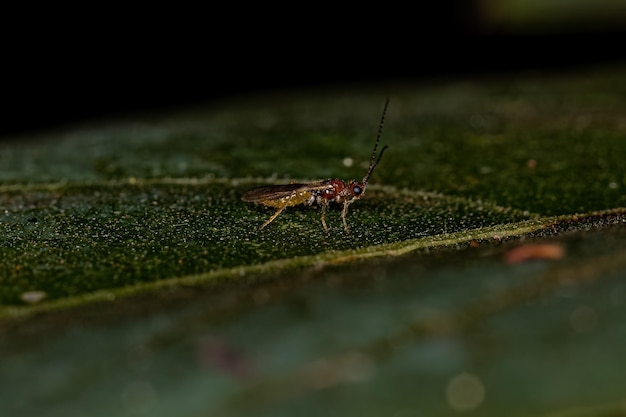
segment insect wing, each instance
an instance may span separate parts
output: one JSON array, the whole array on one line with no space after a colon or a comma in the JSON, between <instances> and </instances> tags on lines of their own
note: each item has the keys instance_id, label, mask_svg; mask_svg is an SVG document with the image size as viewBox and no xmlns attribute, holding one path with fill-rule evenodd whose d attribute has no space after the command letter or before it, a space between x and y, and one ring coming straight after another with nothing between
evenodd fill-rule
<instances>
[{"instance_id":1,"label":"insect wing","mask_svg":"<svg viewBox=\"0 0 626 417\"><path fill-rule=\"evenodd\" d=\"M248 191L242 196L242 200L248 202L259 202L261 201L279 199L291 195L295 191L305 186L305 184L286 184L282 185L273 185L254 188Z\"/></svg>"},{"instance_id":2,"label":"insect wing","mask_svg":"<svg viewBox=\"0 0 626 417\"><path fill-rule=\"evenodd\" d=\"M242 200L248 202L260 202L270 200L275 200L292 195L294 192L301 191L310 191L327 189L327 188L332 187L328 180L306 183L296 183L277 185L264 186L251 189L242 196Z\"/></svg>"}]
</instances>

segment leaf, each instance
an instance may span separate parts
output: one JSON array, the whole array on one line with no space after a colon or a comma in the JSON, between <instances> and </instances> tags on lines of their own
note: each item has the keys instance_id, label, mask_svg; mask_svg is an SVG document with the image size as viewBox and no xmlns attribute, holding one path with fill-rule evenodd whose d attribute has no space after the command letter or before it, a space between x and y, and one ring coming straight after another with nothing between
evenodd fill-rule
<instances>
[{"instance_id":1,"label":"leaf","mask_svg":"<svg viewBox=\"0 0 626 417\"><path fill-rule=\"evenodd\" d=\"M612 364L618 356L623 285L616 279L624 270L623 230L626 178L624 113L626 102L624 71L620 68L551 78L529 77L443 85L391 87L391 103L382 142L390 147L371 179L364 197L350 206L347 219L352 233L344 233L338 206L325 215L332 233L323 232L319 208L302 206L288 208L265 229L258 229L275 211L241 201L244 192L255 185L326 178L361 179L367 169L384 95L377 91L335 94L325 98L289 97L269 103L233 102L159 119L146 118L75 129L0 147L0 352L13 360L0 365L2 404L9 415L41 413L40 405L17 402L23 395L15 382L38 371L39 380L29 391L60 410L72 401L77 410L102 410L103 415L143 412L174 414L266 415L323 414L333 397L332 411L345 414L390 415L420 411L429 415L467 410L496 415L534 415L556 411L584 415L590 410L616 411L623 377ZM565 247L564 259L505 264L504 254L522 239ZM169 379L173 369L183 370L173 391ZM593 375L595 384L579 382L584 375ZM60 374L55 370L59 360L66 364ZM82 345L81 354L69 354Z\"/></svg>"}]
</instances>

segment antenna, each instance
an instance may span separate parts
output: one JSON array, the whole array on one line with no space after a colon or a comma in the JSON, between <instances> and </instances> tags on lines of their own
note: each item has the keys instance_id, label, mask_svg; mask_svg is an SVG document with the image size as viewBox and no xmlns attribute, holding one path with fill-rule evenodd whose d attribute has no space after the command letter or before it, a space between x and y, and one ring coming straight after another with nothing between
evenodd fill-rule
<instances>
[{"instance_id":1,"label":"antenna","mask_svg":"<svg viewBox=\"0 0 626 417\"><path fill-rule=\"evenodd\" d=\"M366 175L363 179L363 184L366 185L374 169L380 161L384 152L388 147L387 145L384 146L375 162L376 152L382 133L383 128L387 110L389 103L389 98L387 98L385 104L382 114L378 132L376 141L373 149L369 167L368 171Z\"/></svg>"}]
</instances>

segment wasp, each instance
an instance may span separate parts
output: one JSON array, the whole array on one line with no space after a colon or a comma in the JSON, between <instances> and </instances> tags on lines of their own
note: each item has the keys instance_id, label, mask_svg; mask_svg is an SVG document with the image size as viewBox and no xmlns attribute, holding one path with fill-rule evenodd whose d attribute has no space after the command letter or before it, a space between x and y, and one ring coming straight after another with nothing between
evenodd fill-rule
<instances>
[{"instance_id":1,"label":"wasp","mask_svg":"<svg viewBox=\"0 0 626 417\"><path fill-rule=\"evenodd\" d=\"M257 187L247 191L241 199L246 202L251 202L279 209L259 228L262 229L268 225L288 207L300 204L312 205L316 204L322 207L321 221L324 229L328 234L329 230L325 220L325 214L330 202L343 203L342 218L345 231L349 232L346 218L349 205L362 197L365 192L368 182L375 168L379 163L388 146L384 146L376 159L376 152L381 136L389 100L387 99L383 110L376 140L372 153L368 170L362 181L346 181L338 179L329 179L303 183L295 183Z\"/></svg>"}]
</instances>

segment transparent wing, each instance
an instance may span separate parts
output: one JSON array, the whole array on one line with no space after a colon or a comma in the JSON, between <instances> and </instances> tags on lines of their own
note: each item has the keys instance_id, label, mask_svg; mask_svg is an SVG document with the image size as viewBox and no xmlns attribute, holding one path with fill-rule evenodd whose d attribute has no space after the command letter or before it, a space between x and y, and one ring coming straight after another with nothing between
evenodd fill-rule
<instances>
[{"instance_id":1,"label":"transparent wing","mask_svg":"<svg viewBox=\"0 0 626 417\"><path fill-rule=\"evenodd\" d=\"M248 191L242 196L242 200L248 202L260 202L270 200L275 200L286 197L298 192L303 192L327 189L331 187L330 180L325 180L308 183L297 183L256 187Z\"/></svg>"}]
</instances>

